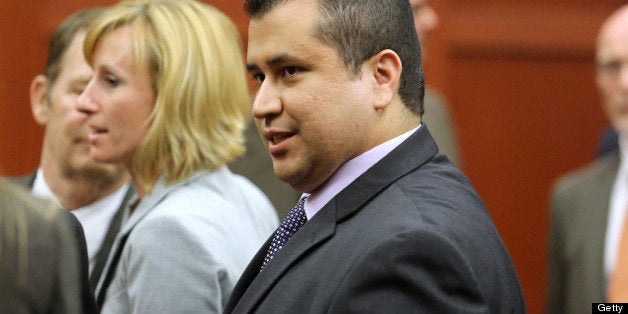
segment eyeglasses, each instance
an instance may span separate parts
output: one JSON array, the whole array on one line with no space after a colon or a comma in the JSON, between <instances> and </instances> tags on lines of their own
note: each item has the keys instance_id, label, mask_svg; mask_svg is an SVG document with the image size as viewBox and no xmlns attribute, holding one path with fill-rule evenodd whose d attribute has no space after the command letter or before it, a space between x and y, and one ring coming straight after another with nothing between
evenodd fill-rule
<instances>
[{"instance_id":1,"label":"eyeglasses","mask_svg":"<svg viewBox=\"0 0 628 314\"><path fill-rule=\"evenodd\" d=\"M621 74L623 70L628 71L628 60L623 61L618 59L617 60L601 61L597 61L596 65L598 73L602 78L609 79L614 79L618 78Z\"/></svg>"}]
</instances>

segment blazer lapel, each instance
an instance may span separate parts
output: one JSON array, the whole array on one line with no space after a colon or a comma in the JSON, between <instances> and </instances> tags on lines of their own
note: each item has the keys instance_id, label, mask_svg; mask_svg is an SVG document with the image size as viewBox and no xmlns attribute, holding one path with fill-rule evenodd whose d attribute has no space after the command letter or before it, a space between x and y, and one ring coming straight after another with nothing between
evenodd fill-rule
<instances>
[{"instance_id":1,"label":"blazer lapel","mask_svg":"<svg viewBox=\"0 0 628 314\"><path fill-rule=\"evenodd\" d=\"M121 226L126 205L134 194L135 192L132 185L129 184L127 191L117 211L112 219L100 249L97 254L95 264L89 279L90 287L95 294L96 287L100 279L100 277L106 264L110 252L115 239Z\"/></svg>"},{"instance_id":2,"label":"blazer lapel","mask_svg":"<svg viewBox=\"0 0 628 314\"><path fill-rule=\"evenodd\" d=\"M143 198L131 214L130 207L138 200L136 195L130 199L125 206L122 224L120 231L117 235L112 246L108 259L102 273L96 289L96 298L99 307L102 307L106 295L106 291L115 273L118 263L120 257L126 241L134 227L155 207L165 198L170 191L181 184L177 184L166 187L161 179L156 185L152 193Z\"/></svg>"},{"instance_id":3,"label":"blazer lapel","mask_svg":"<svg viewBox=\"0 0 628 314\"><path fill-rule=\"evenodd\" d=\"M587 285L590 289L594 289L593 293L588 295L596 295L604 299L606 295L606 276L604 266L605 237L607 228L611 193L617 176L617 172L619 168L619 153L615 156L609 156L604 165L605 167L599 174L600 177L597 184L590 186L591 191L586 192L597 199L584 206L591 206L585 210L588 215L586 219L588 228L583 229L582 243L584 251L589 253L582 254L592 272L591 277L592 283Z\"/></svg>"},{"instance_id":4,"label":"blazer lapel","mask_svg":"<svg viewBox=\"0 0 628 314\"><path fill-rule=\"evenodd\" d=\"M266 266L263 271L259 271L272 237L267 241L254 258L237 284L224 312L251 312L258 306L285 272L302 256L313 250L322 243L333 236L338 222L342 221L358 210L367 203L381 191L402 176L423 164L433 157L439 150L424 124L421 128L342 191L328 203L291 238ZM409 159L408 156L417 156Z\"/></svg>"}]
</instances>

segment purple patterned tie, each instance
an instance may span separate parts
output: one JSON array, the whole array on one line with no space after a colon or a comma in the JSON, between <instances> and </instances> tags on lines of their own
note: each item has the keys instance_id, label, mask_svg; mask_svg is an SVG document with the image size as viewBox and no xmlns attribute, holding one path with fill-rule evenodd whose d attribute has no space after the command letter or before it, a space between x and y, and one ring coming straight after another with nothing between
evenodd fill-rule
<instances>
[{"instance_id":1,"label":"purple patterned tie","mask_svg":"<svg viewBox=\"0 0 628 314\"><path fill-rule=\"evenodd\" d=\"M307 221L307 218L304 209L304 203L307 197L307 196L300 199L300 200L290 211L287 216L282 222L275 234L260 270L261 271L273 257L285 244Z\"/></svg>"}]
</instances>

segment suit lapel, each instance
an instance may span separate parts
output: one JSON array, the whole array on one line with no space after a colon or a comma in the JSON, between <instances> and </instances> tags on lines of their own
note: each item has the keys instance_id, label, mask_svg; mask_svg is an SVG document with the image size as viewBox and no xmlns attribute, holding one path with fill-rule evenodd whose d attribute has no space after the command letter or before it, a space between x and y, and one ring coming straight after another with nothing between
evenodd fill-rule
<instances>
[{"instance_id":1,"label":"suit lapel","mask_svg":"<svg viewBox=\"0 0 628 314\"><path fill-rule=\"evenodd\" d=\"M339 221L350 215L372 199L380 192L403 176L424 164L432 158L438 152L438 148L431 136L426 126L422 124L421 128L353 182L337 195L334 199L336 200L338 209L337 220Z\"/></svg>"},{"instance_id":2,"label":"suit lapel","mask_svg":"<svg viewBox=\"0 0 628 314\"><path fill-rule=\"evenodd\" d=\"M281 250L276 253L271 262L267 264L263 271L259 272L260 268L273 236L266 242L246 269L244 274L234 289L234 293L231 298L232 302L227 305L225 312L230 312L236 301L237 305L233 310L236 312L251 312L263 300L270 290L281 277L293 264L297 262L298 258L313 249L320 243L331 237L335 230L336 225L335 220L335 207L332 201L302 227L284 246Z\"/></svg>"},{"instance_id":3,"label":"suit lapel","mask_svg":"<svg viewBox=\"0 0 628 314\"><path fill-rule=\"evenodd\" d=\"M235 288L225 312L251 312L259 305L277 282L300 258L333 236L337 223L349 217L367 203L381 191L402 176L430 160L439 150L424 124L421 128L342 191L328 203L297 232L273 258L263 271L259 272L260 266L270 243L270 238L249 265ZM416 158L407 158L414 155Z\"/></svg>"},{"instance_id":4,"label":"suit lapel","mask_svg":"<svg viewBox=\"0 0 628 314\"><path fill-rule=\"evenodd\" d=\"M107 261L110 252L115 239L121 226L126 205L134 194L135 192L131 184L128 186L127 191L118 209L112 219L100 249L97 254L95 264L89 279L90 287L94 293L99 280Z\"/></svg>"},{"instance_id":5,"label":"suit lapel","mask_svg":"<svg viewBox=\"0 0 628 314\"><path fill-rule=\"evenodd\" d=\"M134 210L132 214L130 212L130 206L138 199L131 198L125 207L122 224L120 231L117 235L112 246L107 262L101 274L96 290L96 296L99 307L102 307L106 295L106 291L114 275L123 249L127 239L134 227L174 189L183 183L181 183L166 187L162 178L156 185L152 193L144 197Z\"/></svg>"},{"instance_id":6,"label":"suit lapel","mask_svg":"<svg viewBox=\"0 0 628 314\"><path fill-rule=\"evenodd\" d=\"M599 179L594 181L599 183L592 185L587 193L596 199L586 206L593 206L586 209L587 216L587 228L582 229L583 235L581 239L586 253L582 255L592 272L592 282L588 287L595 290L595 295L600 296L602 300L605 298L606 278L604 267L605 253L605 239L608 221L610 198L616 178L619 167L619 153L615 156L609 156L607 160L604 160L604 167L599 174Z\"/></svg>"}]
</instances>

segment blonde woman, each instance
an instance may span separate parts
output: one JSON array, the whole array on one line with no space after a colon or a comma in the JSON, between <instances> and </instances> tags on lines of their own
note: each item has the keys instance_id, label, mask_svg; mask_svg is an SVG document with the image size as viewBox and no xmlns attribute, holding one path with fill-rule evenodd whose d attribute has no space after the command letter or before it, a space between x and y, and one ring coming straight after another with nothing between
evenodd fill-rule
<instances>
[{"instance_id":1,"label":"blonde woman","mask_svg":"<svg viewBox=\"0 0 628 314\"><path fill-rule=\"evenodd\" d=\"M213 7L194 1L126 1L112 7L98 18L86 35L84 50L86 58L94 70L94 75L79 98L77 108L88 116L90 155L95 161L126 164L138 197L129 208L96 291L98 301L103 313L220 313L236 281L259 247L279 224L275 212L265 195L247 179L233 174L225 165L243 152L243 134L250 112L243 60L237 29L225 15Z\"/></svg>"},{"instance_id":2,"label":"blonde woman","mask_svg":"<svg viewBox=\"0 0 628 314\"><path fill-rule=\"evenodd\" d=\"M55 203L32 197L28 191L6 181L0 179L0 313L97 313L87 281L87 259L85 241L80 223L72 214L60 208Z\"/></svg>"}]
</instances>

